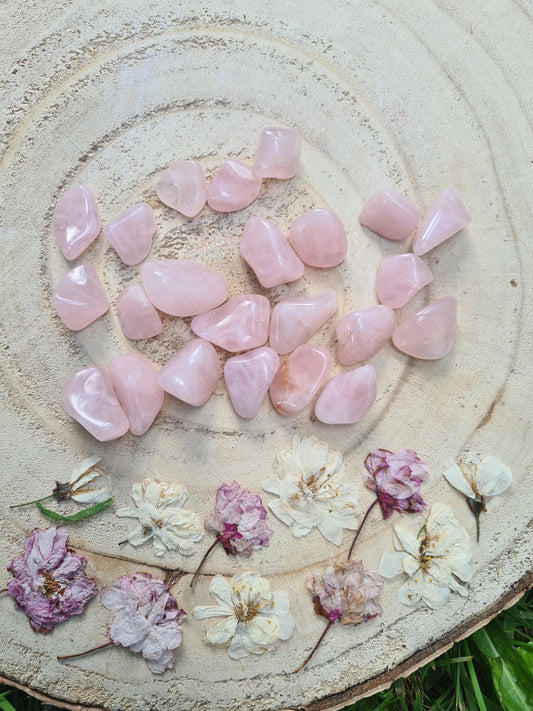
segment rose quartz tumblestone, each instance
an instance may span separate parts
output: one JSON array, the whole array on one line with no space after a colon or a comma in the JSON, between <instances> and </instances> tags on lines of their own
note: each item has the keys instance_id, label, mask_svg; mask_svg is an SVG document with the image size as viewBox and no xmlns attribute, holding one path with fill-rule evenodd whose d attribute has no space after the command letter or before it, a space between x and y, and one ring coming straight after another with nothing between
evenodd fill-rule
<instances>
[{"instance_id":1,"label":"rose quartz tumblestone","mask_svg":"<svg viewBox=\"0 0 533 711\"><path fill-rule=\"evenodd\" d=\"M280 354L286 354L291 352L299 345L306 342L338 309L337 299L334 291L325 291L282 301L274 306L271 317L269 339L269 345Z\"/></svg>"},{"instance_id":2,"label":"rose quartz tumblestone","mask_svg":"<svg viewBox=\"0 0 533 711\"><path fill-rule=\"evenodd\" d=\"M158 313L149 300L142 286L138 285L132 285L124 289L121 293L117 301L117 311L120 324L123 332L126 337L132 340L139 340L153 337L161 333L162 327L161 319Z\"/></svg>"},{"instance_id":3,"label":"rose quartz tumblestone","mask_svg":"<svg viewBox=\"0 0 533 711\"><path fill-rule=\"evenodd\" d=\"M89 367L74 374L64 384L61 395L61 400L65 411L98 440L103 442L116 439L125 434L129 428L129 421L118 400L109 375L105 369L100 367Z\"/></svg>"},{"instance_id":4,"label":"rose quartz tumblestone","mask_svg":"<svg viewBox=\"0 0 533 711\"><path fill-rule=\"evenodd\" d=\"M366 202L358 218L361 224L381 236L391 240L404 240L414 231L420 219L420 215L415 205L409 198L389 189L380 189L371 195Z\"/></svg>"},{"instance_id":5,"label":"rose quartz tumblestone","mask_svg":"<svg viewBox=\"0 0 533 711\"><path fill-rule=\"evenodd\" d=\"M270 127L262 130L253 166L255 173L263 178L289 179L295 176L299 168L301 152L301 139L298 133L292 129L275 127Z\"/></svg>"},{"instance_id":6,"label":"rose quartz tumblestone","mask_svg":"<svg viewBox=\"0 0 533 711\"><path fill-rule=\"evenodd\" d=\"M149 254L152 244L152 238L157 228L155 214L151 206L146 203L137 203L123 211L103 227L103 234L114 248L124 264L133 265L140 263Z\"/></svg>"},{"instance_id":7,"label":"rose quartz tumblestone","mask_svg":"<svg viewBox=\"0 0 533 711\"><path fill-rule=\"evenodd\" d=\"M212 210L219 212L233 212L244 208L251 204L258 196L261 188L262 178L254 172L252 168L236 160L230 159L225 162L214 175L209 184L207 192L207 201Z\"/></svg>"},{"instance_id":8,"label":"rose quartz tumblestone","mask_svg":"<svg viewBox=\"0 0 533 711\"><path fill-rule=\"evenodd\" d=\"M426 360L438 359L444 357L452 348L457 326L457 300L453 297L444 297L430 304L403 322L394 330L392 339L395 346L401 351L413 357Z\"/></svg>"},{"instance_id":9,"label":"rose quartz tumblestone","mask_svg":"<svg viewBox=\"0 0 533 711\"><path fill-rule=\"evenodd\" d=\"M336 329L338 340L338 360L343 365L354 365L368 359L384 346L390 339L396 325L394 313L390 307L382 305L378 305L347 314L338 323Z\"/></svg>"},{"instance_id":10,"label":"rose quartz tumblestone","mask_svg":"<svg viewBox=\"0 0 533 711\"><path fill-rule=\"evenodd\" d=\"M79 185L68 189L58 200L53 217L53 229L62 253L66 259L72 260L76 258L93 242L100 232L101 224L95 198L91 190L83 186Z\"/></svg>"},{"instance_id":11,"label":"rose quartz tumblestone","mask_svg":"<svg viewBox=\"0 0 533 711\"><path fill-rule=\"evenodd\" d=\"M81 330L105 313L109 307L109 302L107 296L96 272L90 265L78 265L65 274L57 284L53 293L53 304L58 314L67 328L74 330Z\"/></svg>"},{"instance_id":12,"label":"rose quartz tumblestone","mask_svg":"<svg viewBox=\"0 0 533 711\"><path fill-rule=\"evenodd\" d=\"M383 304L395 309L400 308L404 305L421 289L433 280L433 275L428 266L417 256L409 253L384 258L379 265L376 282L376 289L379 301Z\"/></svg>"},{"instance_id":13,"label":"rose quartz tumblestone","mask_svg":"<svg viewBox=\"0 0 533 711\"><path fill-rule=\"evenodd\" d=\"M254 272L261 285L265 288L269 288L294 281L302 277L306 268L275 224L267 219L259 217L250 217L245 225L240 244L240 252L243 258Z\"/></svg>"},{"instance_id":14,"label":"rose quartz tumblestone","mask_svg":"<svg viewBox=\"0 0 533 711\"><path fill-rule=\"evenodd\" d=\"M156 308L170 315L182 317L192 316L209 310L218 306L226 300L228 293L228 287L224 279L213 270L195 261L169 259L145 262L141 267L141 274L144 288L149 299Z\"/></svg>"},{"instance_id":15,"label":"rose quartz tumblestone","mask_svg":"<svg viewBox=\"0 0 533 711\"><path fill-rule=\"evenodd\" d=\"M211 396L216 388L220 375L220 364L218 356L212 344L198 337L190 342L174 355L162 369L158 376L158 382L161 387L175 397L195 407L203 405Z\"/></svg>"},{"instance_id":16,"label":"rose quartz tumblestone","mask_svg":"<svg viewBox=\"0 0 533 711\"><path fill-rule=\"evenodd\" d=\"M226 362L224 368L224 378L233 407L239 416L245 418L250 418L256 415L275 375L279 367L279 356L273 349L265 346L230 358Z\"/></svg>"},{"instance_id":17,"label":"rose quartz tumblestone","mask_svg":"<svg viewBox=\"0 0 533 711\"><path fill-rule=\"evenodd\" d=\"M347 253L347 241L344 228L338 215L329 209L317 208L304 213L292 223L288 235L290 243L302 261L307 265L320 268L328 268L336 266L343 261Z\"/></svg>"},{"instance_id":18,"label":"rose quartz tumblestone","mask_svg":"<svg viewBox=\"0 0 533 711\"><path fill-rule=\"evenodd\" d=\"M455 188L449 187L442 192L428 207L413 241L412 248L415 254L421 256L455 234L469 223L472 219Z\"/></svg>"},{"instance_id":19,"label":"rose quartz tumblestone","mask_svg":"<svg viewBox=\"0 0 533 711\"><path fill-rule=\"evenodd\" d=\"M314 412L318 420L326 424L353 424L359 422L370 409L376 398L377 391L375 370L372 365L365 365L358 368L342 373L331 378L326 384L316 403Z\"/></svg>"},{"instance_id":20,"label":"rose quartz tumblestone","mask_svg":"<svg viewBox=\"0 0 533 711\"><path fill-rule=\"evenodd\" d=\"M123 353L114 357L108 365L108 372L119 401L129 421L130 432L135 435L143 435L149 428L164 404L164 392L157 382L157 372L151 363L143 356L137 353Z\"/></svg>"},{"instance_id":21,"label":"rose quartz tumblestone","mask_svg":"<svg viewBox=\"0 0 533 711\"><path fill-rule=\"evenodd\" d=\"M331 363L331 356L328 350L322 347L308 344L302 344L295 349L280 367L274 378L270 387L270 397L273 405L280 414L287 416L300 412L311 402L328 376Z\"/></svg>"},{"instance_id":22,"label":"rose quartz tumblestone","mask_svg":"<svg viewBox=\"0 0 533 711\"><path fill-rule=\"evenodd\" d=\"M156 184L156 192L160 200L165 204L187 217L193 217L199 213L205 205L207 197L207 187L203 169L195 160L177 160L162 174Z\"/></svg>"},{"instance_id":23,"label":"rose quartz tumblestone","mask_svg":"<svg viewBox=\"0 0 533 711\"><path fill-rule=\"evenodd\" d=\"M268 339L270 315L270 304L267 298L261 295L251 294L247 294L234 297L220 307L195 317L191 322L191 328L196 335L230 352L237 352L254 348L264 345Z\"/></svg>"}]
</instances>

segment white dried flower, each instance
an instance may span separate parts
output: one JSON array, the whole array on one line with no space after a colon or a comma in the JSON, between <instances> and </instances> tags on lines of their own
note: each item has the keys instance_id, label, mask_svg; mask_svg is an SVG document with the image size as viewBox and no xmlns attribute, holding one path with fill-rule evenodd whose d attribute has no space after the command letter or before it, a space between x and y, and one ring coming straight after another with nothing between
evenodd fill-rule
<instances>
[{"instance_id":1,"label":"white dried flower","mask_svg":"<svg viewBox=\"0 0 533 711\"><path fill-rule=\"evenodd\" d=\"M111 477L104 473L96 466L102 459L97 454L85 459L77 466L73 470L68 484L61 484L56 481L56 486L52 494L59 500L70 498L79 503L91 503L96 504L107 500L111 494Z\"/></svg>"}]
</instances>

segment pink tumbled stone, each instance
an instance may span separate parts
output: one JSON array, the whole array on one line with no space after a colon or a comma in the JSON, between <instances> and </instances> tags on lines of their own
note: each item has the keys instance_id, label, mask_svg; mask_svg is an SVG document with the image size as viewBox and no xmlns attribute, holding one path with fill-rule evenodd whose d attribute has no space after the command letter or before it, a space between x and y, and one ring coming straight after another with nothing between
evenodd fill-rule
<instances>
[{"instance_id":1,"label":"pink tumbled stone","mask_svg":"<svg viewBox=\"0 0 533 711\"><path fill-rule=\"evenodd\" d=\"M151 363L143 356L137 353L123 353L114 357L108 365L108 371L118 399L129 421L130 432L135 435L142 435L149 429L163 405L164 397L164 392L157 382L157 372Z\"/></svg>"},{"instance_id":2,"label":"pink tumbled stone","mask_svg":"<svg viewBox=\"0 0 533 711\"><path fill-rule=\"evenodd\" d=\"M289 240L296 253L305 264L320 268L327 268L336 266L343 261L347 253L347 241L344 228L338 215L329 209L317 208L306 212L292 223L289 232Z\"/></svg>"},{"instance_id":3,"label":"pink tumbled stone","mask_svg":"<svg viewBox=\"0 0 533 711\"><path fill-rule=\"evenodd\" d=\"M432 273L426 264L417 256L409 253L387 257L382 260L378 268L376 283L376 289L379 301L383 304L395 309L400 308L404 305L421 289L434 279Z\"/></svg>"},{"instance_id":4,"label":"pink tumbled stone","mask_svg":"<svg viewBox=\"0 0 533 711\"><path fill-rule=\"evenodd\" d=\"M213 310L195 317L191 322L191 328L196 335L230 352L237 352L254 348L264 345L268 338L270 315L270 304L267 298L261 295L251 294L246 294L233 297L221 306Z\"/></svg>"},{"instance_id":5,"label":"pink tumbled stone","mask_svg":"<svg viewBox=\"0 0 533 711\"><path fill-rule=\"evenodd\" d=\"M256 415L275 375L279 367L279 356L272 348L262 347L230 358L226 362L224 368L224 378L233 407L239 416L243 418L250 418Z\"/></svg>"},{"instance_id":6,"label":"pink tumbled stone","mask_svg":"<svg viewBox=\"0 0 533 711\"><path fill-rule=\"evenodd\" d=\"M133 340L139 340L153 337L161 333L162 327L160 316L149 300L142 286L138 285L132 285L124 289L121 293L117 301L117 311L120 324L123 332L126 337Z\"/></svg>"},{"instance_id":7,"label":"pink tumbled stone","mask_svg":"<svg viewBox=\"0 0 533 711\"><path fill-rule=\"evenodd\" d=\"M203 169L195 160L177 160L162 174L156 184L156 193L162 202L187 217L193 217L199 213L205 205L207 197L207 187Z\"/></svg>"},{"instance_id":8,"label":"pink tumbled stone","mask_svg":"<svg viewBox=\"0 0 533 711\"><path fill-rule=\"evenodd\" d=\"M69 189L59 198L53 216L53 229L60 248L65 258L71 260L76 258L93 242L100 232L101 224L94 195L91 190L80 185Z\"/></svg>"},{"instance_id":9,"label":"pink tumbled stone","mask_svg":"<svg viewBox=\"0 0 533 711\"><path fill-rule=\"evenodd\" d=\"M455 188L449 187L442 192L428 207L413 241L412 248L414 253L420 256L426 253L456 233L468 224L472 219Z\"/></svg>"},{"instance_id":10,"label":"pink tumbled stone","mask_svg":"<svg viewBox=\"0 0 533 711\"><path fill-rule=\"evenodd\" d=\"M265 288L269 288L294 281L302 277L305 270L304 265L274 223L267 219L259 217L250 217L245 225L240 244L240 252L243 258L254 272L261 285Z\"/></svg>"},{"instance_id":11,"label":"pink tumbled stone","mask_svg":"<svg viewBox=\"0 0 533 711\"><path fill-rule=\"evenodd\" d=\"M158 382L161 387L175 397L195 407L205 404L216 388L220 374L220 364L218 356L212 344L198 337L190 342L174 355L162 369L158 376Z\"/></svg>"},{"instance_id":12,"label":"pink tumbled stone","mask_svg":"<svg viewBox=\"0 0 533 711\"><path fill-rule=\"evenodd\" d=\"M254 172L252 168L236 160L230 159L225 162L214 175L209 184L207 192L207 201L211 209L220 212L233 212L244 208L251 204L258 196L261 188L262 178Z\"/></svg>"},{"instance_id":13,"label":"pink tumbled stone","mask_svg":"<svg viewBox=\"0 0 533 711\"><path fill-rule=\"evenodd\" d=\"M57 284L53 293L53 303L56 310L65 325L72 330L81 330L105 313L109 307L109 301L96 272L90 265L80 265L72 269L63 276Z\"/></svg>"},{"instance_id":14,"label":"pink tumbled stone","mask_svg":"<svg viewBox=\"0 0 533 711\"><path fill-rule=\"evenodd\" d=\"M338 360L343 365L353 365L369 358L384 346L391 337L396 324L394 313L390 307L382 305L378 305L347 314L339 322L336 329L338 340Z\"/></svg>"},{"instance_id":15,"label":"pink tumbled stone","mask_svg":"<svg viewBox=\"0 0 533 711\"><path fill-rule=\"evenodd\" d=\"M213 270L199 263L186 260L175 260L169 259L145 262L141 267L141 274L144 288L149 299L156 308L165 313L175 316L184 317L196 315L217 307L226 300L228 293L228 287L224 279Z\"/></svg>"},{"instance_id":16,"label":"pink tumbled stone","mask_svg":"<svg viewBox=\"0 0 533 711\"><path fill-rule=\"evenodd\" d=\"M377 391L375 370L372 365L366 365L332 377L326 384L316 403L314 412L318 420L326 424L353 424L359 422L370 409L376 398Z\"/></svg>"},{"instance_id":17,"label":"pink tumbled stone","mask_svg":"<svg viewBox=\"0 0 533 711\"><path fill-rule=\"evenodd\" d=\"M270 325L269 340L270 346L280 354L288 354L298 346L306 342L338 309L337 299L334 291L324 291L317 293L285 300L280 302L273 308Z\"/></svg>"},{"instance_id":18,"label":"pink tumbled stone","mask_svg":"<svg viewBox=\"0 0 533 711\"><path fill-rule=\"evenodd\" d=\"M299 168L301 152L301 140L299 134L292 129L275 127L270 127L262 130L253 166L255 173L263 178L289 179L295 176Z\"/></svg>"},{"instance_id":19,"label":"pink tumbled stone","mask_svg":"<svg viewBox=\"0 0 533 711\"><path fill-rule=\"evenodd\" d=\"M129 421L118 400L109 375L105 369L100 367L89 367L74 374L64 384L61 395L61 400L65 411L98 440L103 442L119 438L129 430Z\"/></svg>"},{"instance_id":20,"label":"pink tumbled stone","mask_svg":"<svg viewBox=\"0 0 533 711\"><path fill-rule=\"evenodd\" d=\"M122 212L103 227L103 234L114 248L124 264L133 265L140 263L149 254L152 244L152 238L156 229L156 223L155 214L151 206L146 203L137 203Z\"/></svg>"},{"instance_id":21,"label":"pink tumbled stone","mask_svg":"<svg viewBox=\"0 0 533 711\"><path fill-rule=\"evenodd\" d=\"M280 367L274 378L270 387L270 397L273 405L280 414L287 416L292 415L304 409L313 399L326 379L331 365L331 356L328 350L322 347L308 344L302 344L295 349Z\"/></svg>"},{"instance_id":22,"label":"pink tumbled stone","mask_svg":"<svg viewBox=\"0 0 533 711\"><path fill-rule=\"evenodd\" d=\"M452 348L457 326L457 300L452 297L444 297L430 304L403 322L394 330L392 339L395 346L401 351L413 357L426 360L438 359L444 357Z\"/></svg>"},{"instance_id":23,"label":"pink tumbled stone","mask_svg":"<svg viewBox=\"0 0 533 711\"><path fill-rule=\"evenodd\" d=\"M414 203L408 198L394 191L386 189L380 189L371 195L366 202L360 215L359 220L361 224L381 236L391 240L404 240L414 231L420 219L420 215Z\"/></svg>"}]
</instances>

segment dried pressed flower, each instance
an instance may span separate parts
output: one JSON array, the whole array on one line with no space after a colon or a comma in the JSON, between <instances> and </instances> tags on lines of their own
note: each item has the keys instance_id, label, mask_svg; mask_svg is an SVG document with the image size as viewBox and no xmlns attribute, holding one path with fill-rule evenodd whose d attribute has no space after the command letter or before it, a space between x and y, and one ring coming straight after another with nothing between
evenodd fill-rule
<instances>
[{"instance_id":1,"label":"dried pressed flower","mask_svg":"<svg viewBox=\"0 0 533 711\"><path fill-rule=\"evenodd\" d=\"M79 503L99 503L105 501L110 497L111 487L111 478L100 470L96 465L101 461L101 457L94 455L84 460L73 470L69 484L61 484L56 481L56 486L53 492L53 496L59 500L70 498Z\"/></svg>"}]
</instances>

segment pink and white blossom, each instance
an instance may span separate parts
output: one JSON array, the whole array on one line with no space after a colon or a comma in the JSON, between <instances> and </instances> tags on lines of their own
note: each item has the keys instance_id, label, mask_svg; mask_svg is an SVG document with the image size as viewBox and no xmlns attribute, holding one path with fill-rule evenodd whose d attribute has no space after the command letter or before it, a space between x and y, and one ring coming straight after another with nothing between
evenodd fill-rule
<instances>
[{"instance_id":1,"label":"pink and white blossom","mask_svg":"<svg viewBox=\"0 0 533 711\"><path fill-rule=\"evenodd\" d=\"M403 449L393 452L383 449L379 449L370 453L365 460L365 464L368 474L365 474L365 486L376 492L384 520L388 519L394 511L414 513L421 511L426 505L419 493L420 487L428 472L428 465L421 460L413 450Z\"/></svg>"}]
</instances>

